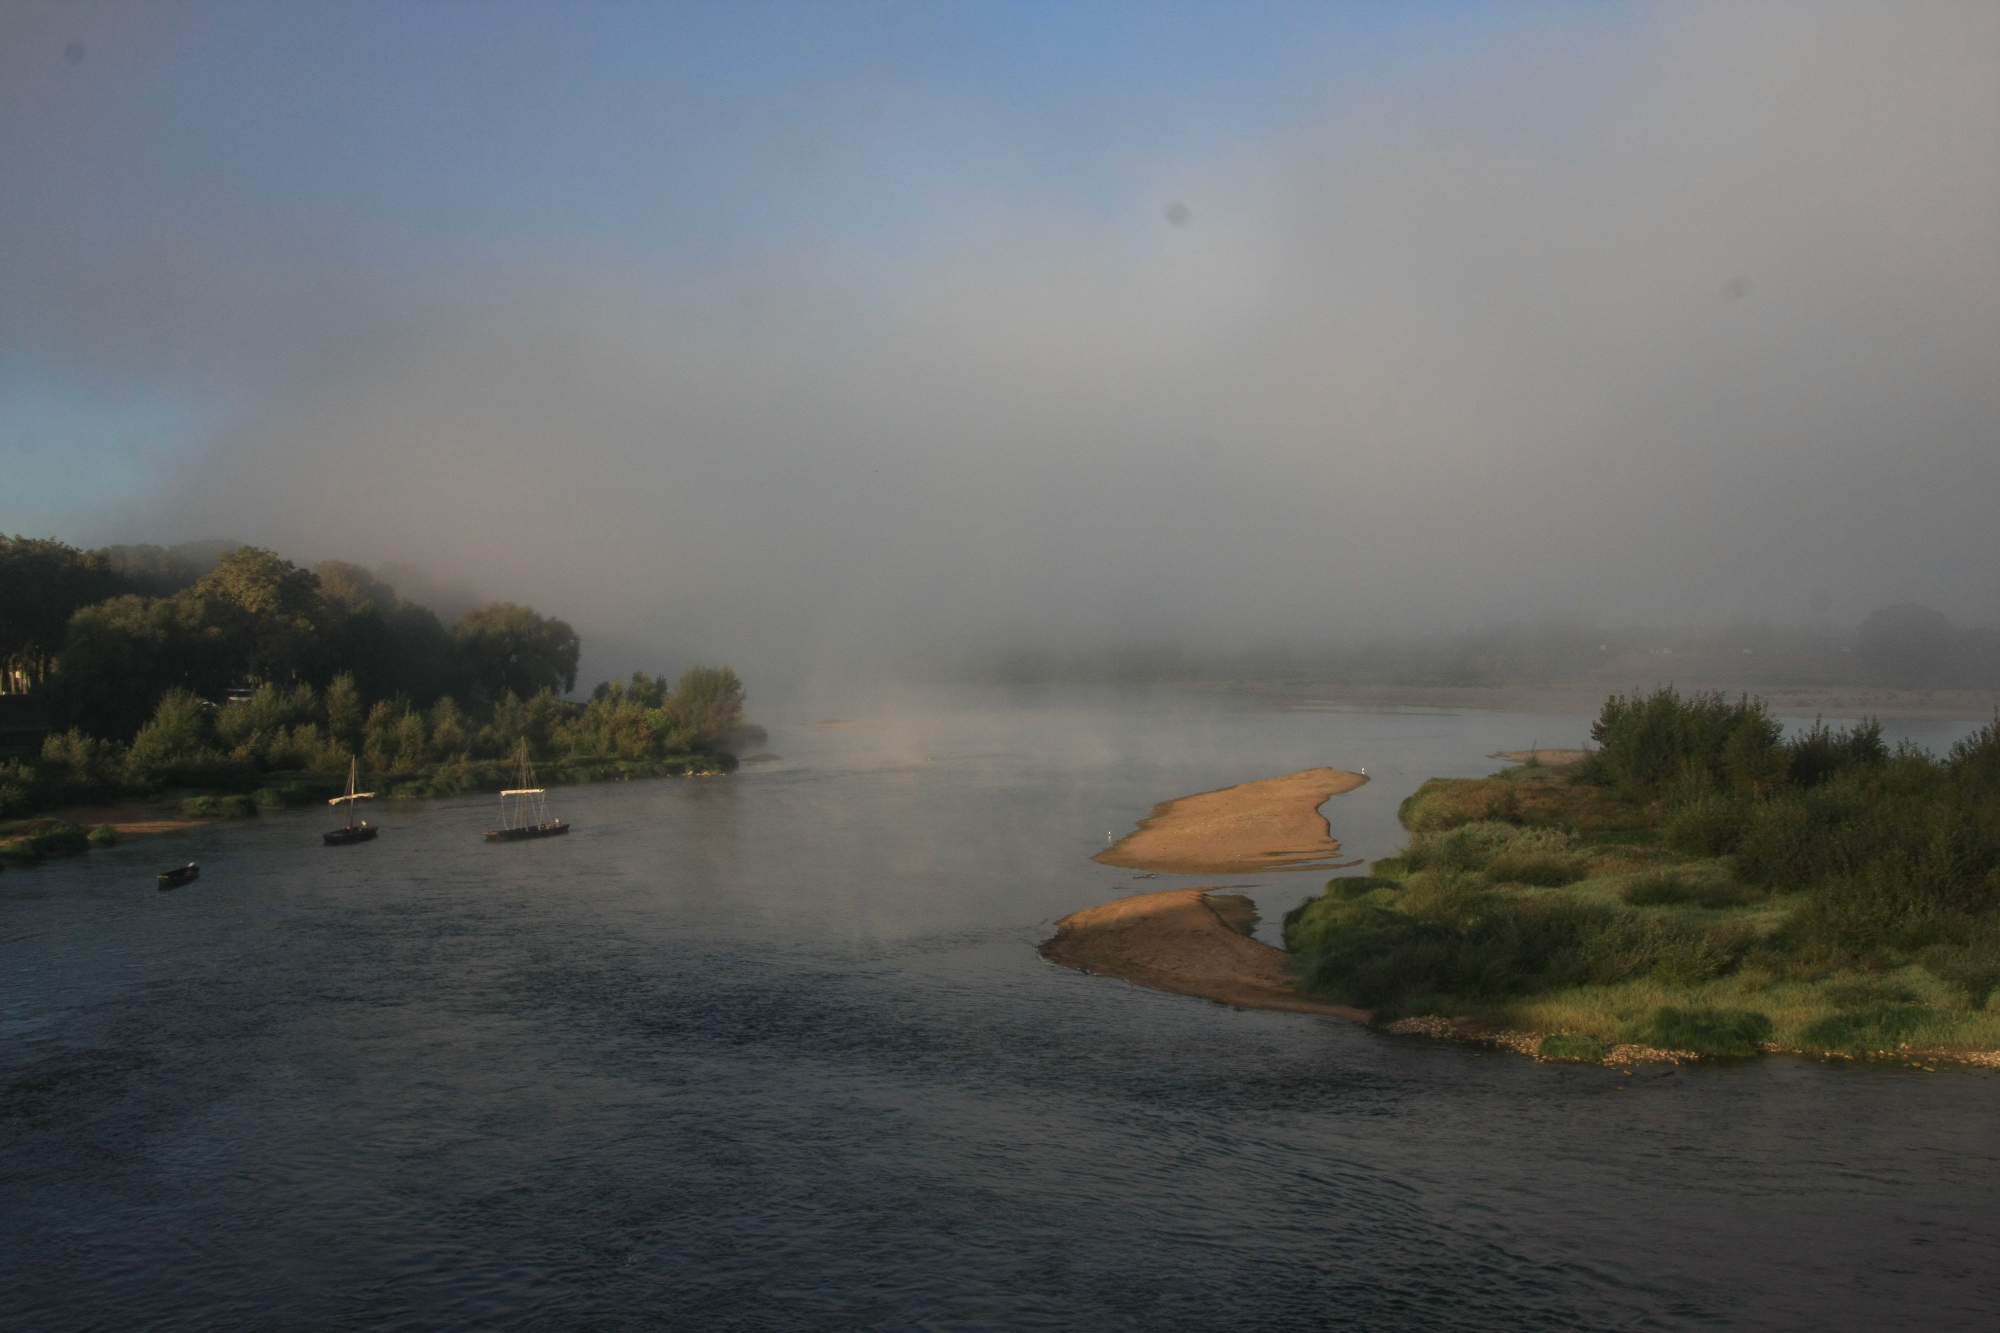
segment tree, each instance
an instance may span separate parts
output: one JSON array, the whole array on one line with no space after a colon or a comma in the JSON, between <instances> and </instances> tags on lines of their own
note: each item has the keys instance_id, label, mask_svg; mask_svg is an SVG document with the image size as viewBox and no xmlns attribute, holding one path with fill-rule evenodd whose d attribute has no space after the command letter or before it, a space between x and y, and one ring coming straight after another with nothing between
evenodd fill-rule
<instances>
[{"instance_id":1,"label":"tree","mask_svg":"<svg viewBox=\"0 0 2000 1333\"><path fill-rule=\"evenodd\" d=\"M268 550L246 546L224 554L214 569L177 598L198 607L204 619L235 640L243 671L253 678L288 685L317 663L327 608L317 576Z\"/></svg>"},{"instance_id":2,"label":"tree","mask_svg":"<svg viewBox=\"0 0 2000 1333\"><path fill-rule=\"evenodd\" d=\"M125 584L102 552L84 552L55 540L0 536L0 692L11 692L23 685L38 685L45 679L56 656L61 652L71 617L82 608L126 591Z\"/></svg>"},{"instance_id":3,"label":"tree","mask_svg":"<svg viewBox=\"0 0 2000 1333\"><path fill-rule=\"evenodd\" d=\"M725 741L729 733L741 724L745 693L741 683L731 668L692 667L683 672L675 688L670 706L682 739L691 749L714 750Z\"/></svg>"},{"instance_id":4,"label":"tree","mask_svg":"<svg viewBox=\"0 0 2000 1333\"><path fill-rule=\"evenodd\" d=\"M1915 686L1940 684L1950 673L1959 633L1942 613L1918 604L1899 604L1872 612L1857 626L1857 645L1861 659L1875 681L1892 685Z\"/></svg>"},{"instance_id":5,"label":"tree","mask_svg":"<svg viewBox=\"0 0 2000 1333\"><path fill-rule=\"evenodd\" d=\"M545 690L566 693L574 688L581 643L573 628L560 619L544 618L528 607L502 602L474 608L460 617L454 631L460 666L470 686L488 701L496 702L509 692L528 699Z\"/></svg>"},{"instance_id":6,"label":"tree","mask_svg":"<svg viewBox=\"0 0 2000 1333\"><path fill-rule=\"evenodd\" d=\"M66 639L47 686L50 711L59 726L79 726L89 734L116 739L130 737L152 714L161 696L177 686L205 698L219 698L239 672L234 646L218 626L203 620L200 607L179 598L160 600L127 594L81 609L71 619Z\"/></svg>"}]
</instances>

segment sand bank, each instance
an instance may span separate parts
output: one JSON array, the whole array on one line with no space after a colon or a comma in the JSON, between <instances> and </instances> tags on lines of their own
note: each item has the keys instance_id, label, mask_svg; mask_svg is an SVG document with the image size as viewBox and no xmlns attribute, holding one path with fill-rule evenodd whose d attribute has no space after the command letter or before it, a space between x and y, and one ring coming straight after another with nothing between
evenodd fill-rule
<instances>
[{"instance_id":1,"label":"sand bank","mask_svg":"<svg viewBox=\"0 0 2000 1333\"><path fill-rule=\"evenodd\" d=\"M1185 888L1130 897L1068 915L1057 922L1056 934L1038 949L1047 960L1094 974L1118 978L1151 989L1206 998L1235 1006L1325 1014L1366 1021L1366 1011L1314 1001L1295 994L1285 970L1285 952L1246 936L1255 919L1253 905L1240 895L1210 895L1202 888Z\"/></svg>"},{"instance_id":2,"label":"sand bank","mask_svg":"<svg viewBox=\"0 0 2000 1333\"><path fill-rule=\"evenodd\" d=\"M1176 799L1156 805L1137 830L1093 858L1100 863L1155 872L1191 874L1237 874L1286 869L1324 869L1340 847L1317 808L1332 796L1352 790L1368 781L1362 774L1319 768Z\"/></svg>"}]
</instances>

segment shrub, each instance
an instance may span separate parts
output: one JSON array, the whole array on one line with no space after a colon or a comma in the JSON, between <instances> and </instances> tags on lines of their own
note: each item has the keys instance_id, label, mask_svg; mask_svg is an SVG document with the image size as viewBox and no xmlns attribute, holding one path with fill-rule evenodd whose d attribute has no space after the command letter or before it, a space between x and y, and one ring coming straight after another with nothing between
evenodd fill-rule
<instances>
[{"instance_id":1,"label":"shrub","mask_svg":"<svg viewBox=\"0 0 2000 1333\"><path fill-rule=\"evenodd\" d=\"M1736 801L1712 792L1704 792L1671 807L1663 820L1662 833L1664 841L1675 850L1694 856L1709 857L1725 855L1735 850L1741 837L1744 815L1741 805Z\"/></svg>"},{"instance_id":2,"label":"shrub","mask_svg":"<svg viewBox=\"0 0 2000 1333\"><path fill-rule=\"evenodd\" d=\"M1591 729L1599 751L1594 769L1612 782L1636 792L1651 793L1683 772L1698 771L1725 787L1750 792L1781 777L1790 758L1781 747L1782 728L1761 701L1744 696L1732 703L1722 692L1694 694L1684 699L1669 685L1648 696L1612 696Z\"/></svg>"},{"instance_id":3,"label":"shrub","mask_svg":"<svg viewBox=\"0 0 2000 1333\"><path fill-rule=\"evenodd\" d=\"M1829 1003L1843 1009L1859 1009L1886 1004L1912 1003L1917 997L1905 987L1885 982L1881 978L1864 978L1828 983L1820 994Z\"/></svg>"},{"instance_id":4,"label":"shrub","mask_svg":"<svg viewBox=\"0 0 2000 1333\"><path fill-rule=\"evenodd\" d=\"M1659 1007L1633 1035L1637 1040L1656 1048L1719 1057L1745 1057L1760 1054L1762 1042L1768 1041L1774 1026L1768 1016L1756 1011L1731 1009Z\"/></svg>"},{"instance_id":5,"label":"shrub","mask_svg":"<svg viewBox=\"0 0 2000 1333\"><path fill-rule=\"evenodd\" d=\"M1363 897L1379 889L1399 889L1401 885L1398 880L1370 875L1334 878L1325 885L1325 894L1339 901L1349 901Z\"/></svg>"},{"instance_id":6,"label":"shrub","mask_svg":"<svg viewBox=\"0 0 2000 1333\"><path fill-rule=\"evenodd\" d=\"M1664 984L1691 989L1727 970L1735 963L1738 951L1731 947L1732 942L1718 933L1691 934L1661 947L1651 975Z\"/></svg>"},{"instance_id":7,"label":"shrub","mask_svg":"<svg viewBox=\"0 0 2000 1333\"><path fill-rule=\"evenodd\" d=\"M1799 1036L1804 1047L1861 1055L1892 1049L1919 1036L1936 1022L1936 1012L1924 1006L1911 1004L1878 1003L1821 1019L1808 1026Z\"/></svg>"},{"instance_id":8,"label":"shrub","mask_svg":"<svg viewBox=\"0 0 2000 1333\"><path fill-rule=\"evenodd\" d=\"M251 797L239 795L212 796L190 797L182 801L179 808L181 815L192 818L215 818L230 819L250 817L257 813L257 804Z\"/></svg>"},{"instance_id":9,"label":"shrub","mask_svg":"<svg viewBox=\"0 0 2000 1333\"><path fill-rule=\"evenodd\" d=\"M29 821L18 829L10 840L0 844L0 856L27 863L39 861L45 856L70 854L86 850L89 844L85 830L72 822L51 818L42 818Z\"/></svg>"},{"instance_id":10,"label":"shrub","mask_svg":"<svg viewBox=\"0 0 2000 1333\"><path fill-rule=\"evenodd\" d=\"M1754 888L1714 879L1692 880L1676 868L1659 868L1636 875L1620 889L1620 899L1631 906L1662 906L1695 903L1710 910L1744 906L1761 898L1762 894Z\"/></svg>"},{"instance_id":11,"label":"shrub","mask_svg":"<svg viewBox=\"0 0 2000 1333\"><path fill-rule=\"evenodd\" d=\"M1412 837L1409 847L1396 859L1409 871L1436 869L1471 871L1483 870L1498 858L1507 858L1510 865L1535 859L1551 864L1562 858L1565 865L1577 862L1569 853L1576 843L1576 836L1564 830L1522 827L1491 819L1466 823L1446 831L1418 833Z\"/></svg>"},{"instance_id":12,"label":"shrub","mask_svg":"<svg viewBox=\"0 0 2000 1333\"><path fill-rule=\"evenodd\" d=\"M2000 983L2000 944L1989 931L1985 938L1962 944L1943 943L1932 945L1923 950L1919 959L1925 971L1961 991L1968 1007L1974 1010L1984 1010L1989 996Z\"/></svg>"},{"instance_id":13,"label":"shrub","mask_svg":"<svg viewBox=\"0 0 2000 1333\"><path fill-rule=\"evenodd\" d=\"M1585 1035L1552 1034L1543 1038L1537 1047L1537 1057L1543 1060L1582 1061L1603 1061L1609 1052L1605 1042L1596 1037Z\"/></svg>"},{"instance_id":14,"label":"shrub","mask_svg":"<svg viewBox=\"0 0 2000 1333\"><path fill-rule=\"evenodd\" d=\"M1690 901L1694 891L1682 874L1674 869L1655 869L1636 876L1622 887L1619 895L1622 901L1633 906L1652 906L1675 905Z\"/></svg>"},{"instance_id":15,"label":"shrub","mask_svg":"<svg viewBox=\"0 0 2000 1333\"><path fill-rule=\"evenodd\" d=\"M1496 883L1517 883L1541 887L1560 887L1585 878L1588 870L1582 857L1552 852L1519 851L1508 850L1495 855L1485 867L1488 877Z\"/></svg>"},{"instance_id":16,"label":"shrub","mask_svg":"<svg viewBox=\"0 0 2000 1333\"><path fill-rule=\"evenodd\" d=\"M91 830L88 836L88 840L91 844L101 846L114 846L118 840L117 828L112 824L107 822L100 824Z\"/></svg>"}]
</instances>

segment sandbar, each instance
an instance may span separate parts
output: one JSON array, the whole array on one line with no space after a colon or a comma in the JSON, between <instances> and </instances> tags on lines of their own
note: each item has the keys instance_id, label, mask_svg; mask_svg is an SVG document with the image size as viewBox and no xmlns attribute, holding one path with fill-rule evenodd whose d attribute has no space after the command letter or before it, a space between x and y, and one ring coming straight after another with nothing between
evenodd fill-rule
<instances>
[{"instance_id":1,"label":"sandbar","mask_svg":"<svg viewBox=\"0 0 2000 1333\"><path fill-rule=\"evenodd\" d=\"M1153 872L1189 874L1240 874L1275 870L1332 868L1327 859L1341 850L1317 808L1333 795L1350 791L1368 781L1362 774L1326 768L1318 768L1171 800L1155 806L1137 830L1093 858L1100 863Z\"/></svg>"},{"instance_id":2,"label":"sandbar","mask_svg":"<svg viewBox=\"0 0 2000 1333\"><path fill-rule=\"evenodd\" d=\"M1366 1021L1367 1011L1315 1001L1296 994L1285 969L1285 952L1248 937L1245 932L1254 922L1254 907L1239 895L1211 895L1203 888L1185 888L1133 896L1070 914L1056 923L1056 934L1038 948L1046 960L1093 974L1118 978L1151 989L1200 997L1239 1007L1315 1013Z\"/></svg>"}]
</instances>

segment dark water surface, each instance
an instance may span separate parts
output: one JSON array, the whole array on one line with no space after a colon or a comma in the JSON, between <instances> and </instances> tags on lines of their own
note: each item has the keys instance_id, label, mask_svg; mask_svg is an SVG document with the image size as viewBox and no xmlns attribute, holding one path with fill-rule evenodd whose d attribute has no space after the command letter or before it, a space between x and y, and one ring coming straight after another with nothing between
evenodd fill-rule
<instances>
[{"instance_id":1,"label":"dark water surface","mask_svg":"<svg viewBox=\"0 0 2000 1333\"><path fill-rule=\"evenodd\" d=\"M1033 951L1058 915L1126 892L1197 881L1108 869L1086 859L1159 799L1312 765L1367 766L1375 782L1326 808L1353 854L1380 857L1399 843L1393 807L1425 775L1490 771L1493 749L1580 743L1585 722L1491 714L1280 712L1189 699L1072 695L966 701L863 728L773 727L785 763L721 777L558 791L574 835L548 844L485 846L491 798L384 805L378 843L320 848L321 812L221 825L0 875L0 1321L16 1329L1059 1329L1991 1328L2000 1322L2000 1086L1991 1075L1827 1066L1794 1059L1636 1075L1545 1066L1300 1015L1244 1012L1050 968ZM1270 918L1317 888L1318 877L1288 875L1252 890ZM190 857L205 867L196 886L158 894L151 872Z\"/></svg>"}]
</instances>

